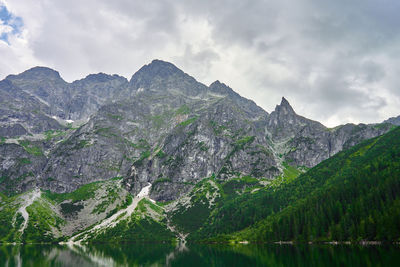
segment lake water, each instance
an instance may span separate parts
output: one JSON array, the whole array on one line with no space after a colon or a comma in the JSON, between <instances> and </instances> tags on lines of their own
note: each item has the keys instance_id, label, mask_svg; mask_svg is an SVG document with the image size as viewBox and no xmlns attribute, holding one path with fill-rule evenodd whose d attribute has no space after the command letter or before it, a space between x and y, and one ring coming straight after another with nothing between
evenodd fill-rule
<instances>
[{"instance_id":1,"label":"lake water","mask_svg":"<svg viewBox=\"0 0 400 267\"><path fill-rule=\"evenodd\" d=\"M191 267L198 266L332 266L400 266L400 248L396 246L369 246L365 247L355 246L306 245L302 246L281 245L195 245L143 244L102 244L100 245L78 246L56 245L0 245L0 266L72 266L76 267L95 266L187 266Z\"/></svg>"}]
</instances>

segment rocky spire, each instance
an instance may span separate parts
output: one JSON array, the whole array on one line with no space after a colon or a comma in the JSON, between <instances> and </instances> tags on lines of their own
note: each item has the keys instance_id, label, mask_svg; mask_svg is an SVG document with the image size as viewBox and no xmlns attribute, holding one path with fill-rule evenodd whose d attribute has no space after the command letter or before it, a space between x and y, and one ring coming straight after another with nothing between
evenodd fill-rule
<instances>
[{"instance_id":1,"label":"rocky spire","mask_svg":"<svg viewBox=\"0 0 400 267\"><path fill-rule=\"evenodd\" d=\"M293 109L285 97L282 97L282 99L280 105L277 105L275 109L275 110L277 113L285 115L290 114L295 114L294 110Z\"/></svg>"}]
</instances>

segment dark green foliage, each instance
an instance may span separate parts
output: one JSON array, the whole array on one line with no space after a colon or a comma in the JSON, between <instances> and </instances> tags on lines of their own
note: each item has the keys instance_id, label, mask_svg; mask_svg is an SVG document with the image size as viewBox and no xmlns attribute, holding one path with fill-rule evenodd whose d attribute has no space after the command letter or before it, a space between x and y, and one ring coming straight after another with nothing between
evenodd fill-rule
<instances>
[{"instance_id":1,"label":"dark green foliage","mask_svg":"<svg viewBox=\"0 0 400 267\"><path fill-rule=\"evenodd\" d=\"M173 181L169 178L159 178L153 182L152 186L154 186L158 184L159 183L169 183Z\"/></svg>"},{"instance_id":2,"label":"dark green foliage","mask_svg":"<svg viewBox=\"0 0 400 267\"><path fill-rule=\"evenodd\" d=\"M216 184L214 178L207 178L197 183L192 191L189 195L190 199L190 207L179 204L177 209L171 215L171 220L176 227L184 232L188 233L192 233L196 231L203 226L206 221L209 217L213 208L210 204L208 197L215 193L218 190L210 183ZM215 202L216 202L220 199L216 197Z\"/></svg>"},{"instance_id":3,"label":"dark green foliage","mask_svg":"<svg viewBox=\"0 0 400 267\"><path fill-rule=\"evenodd\" d=\"M222 185L223 191L226 196L230 198L238 196L237 195L237 191L241 192L242 191L246 188L250 188L256 185L259 185L259 180L255 178L249 176L245 176L241 178L230 179Z\"/></svg>"},{"instance_id":4,"label":"dark green foliage","mask_svg":"<svg viewBox=\"0 0 400 267\"><path fill-rule=\"evenodd\" d=\"M97 243L104 242L108 243L113 242L139 242L170 241L176 238L174 235L165 225L155 221L148 217L142 218L133 214L130 221L126 220L119 222L115 227L106 230L91 238L89 242Z\"/></svg>"},{"instance_id":5,"label":"dark green foliage","mask_svg":"<svg viewBox=\"0 0 400 267\"><path fill-rule=\"evenodd\" d=\"M123 140L130 146L136 149L138 149L149 150L151 147L147 141L143 139L140 139L138 143L134 143L126 139Z\"/></svg>"},{"instance_id":6,"label":"dark green foliage","mask_svg":"<svg viewBox=\"0 0 400 267\"><path fill-rule=\"evenodd\" d=\"M211 211L208 206L208 203L199 202L194 203L190 208L185 209L182 207L172 215L172 222L180 229L188 233L192 233L199 229L203 225L205 221L209 216Z\"/></svg>"},{"instance_id":7,"label":"dark green foliage","mask_svg":"<svg viewBox=\"0 0 400 267\"><path fill-rule=\"evenodd\" d=\"M157 157L162 159L163 158L164 158L168 155L164 152L162 152L164 151L160 149L156 154Z\"/></svg>"},{"instance_id":8,"label":"dark green foliage","mask_svg":"<svg viewBox=\"0 0 400 267\"><path fill-rule=\"evenodd\" d=\"M222 234L226 234L241 230L242 229L249 226L271 214L275 209L279 209L279 205L277 207L265 205L269 200L269 196L261 189L253 193L250 191L244 191L244 193L240 195L236 194L235 191L242 189L244 186L243 182L228 182L222 186L226 190L224 199L220 201L217 208L213 213L211 217L207 219L201 229L196 233L190 236L193 239L198 239L211 238Z\"/></svg>"},{"instance_id":9,"label":"dark green foliage","mask_svg":"<svg viewBox=\"0 0 400 267\"><path fill-rule=\"evenodd\" d=\"M243 148L246 144L250 144L251 143L255 140L255 136L246 136L242 138L237 140L234 144L236 149L243 149Z\"/></svg>"},{"instance_id":10,"label":"dark green foliage","mask_svg":"<svg viewBox=\"0 0 400 267\"><path fill-rule=\"evenodd\" d=\"M249 236L256 239L267 240L359 240L363 239L372 240L399 240L400 234L400 127L383 136L365 142L322 163L297 179L295 185L303 186L295 190L297 201L289 205L280 212L260 223L255 232ZM294 185L288 185L292 189Z\"/></svg>"},{"instance_id":11,"label":"dark green foliage","mask_svg":"<svg viewBox=\"0 0 400 267\"><path fill-rule=\"evenodd\" d=\"M14 242L20 225L21 225L21 216L19 212L17 215L16 225L12 225L13 218L16 214L18 207L12 203L15 201L16 197L9 198L6 196L0 193L0 199L1 197L0 204L1 208L0 213L0 242Z\"/></svg>"},{"instance_id":12,"label":"dark green foliage","mask_svg":"<svg viewBox=\"0 0 400 267\"><path fill-rule=\"evenodd\" d=\"M307 172L294 179L297 172L288 165L284 164L288 171L285 175L288 179L283 182L273 184L265 190L260 190L252 194L246 193L238 197L225 200L221 207L217 210L200 231L191 238L208 238L214 240L242 239L265 241L294 240L298 241L359 240L400 240L400 127L383 136L368 140L321 163ZM251 226L245 230L234 235L224 236L220 234L228 234ZM231 184L227 183L225 187Z\"/></svg>"},{"instance_id":13,"label":"dark green foliage","mask_svg":"<svg viewBox=\"0 0 400 267\"><path fill-rule=\"evenodd\" d=\"M383 136L368 140L323 162L291 182L283 184L260 193L263 200L259 203L271 211L263 213L265 218L254 226L236 235L236 237L253 240L267 241L288 240L306 241L341 240L400 240L400 127ZM252 198L241 203L256 203ZM242 225L243 229L248 225Z\"/></svg>"},{"instance_id":14,"label":"dark green foliage","mask_svg":"<svg viewBox=\"0 0 400 267\"><path fill-rule=\"evenodd\" d=\"M61 207L61 212L65 215L71 215L76 213L83 209L84 206L80 204L68 203L63 203L59 206Z\"/></svg>"},{"instance_id":15,"label":"dark green foliage","mask_svg":"<svg viewBox=\"0 0 400 267\"><path fill-rule=\"evenodd\" d=\"M22 240L27 243L32 242L38 243L43 242L52 242L56 240L52 233L51 227L59 228L59 225L63 223L63 220L58 217L50 208L46 202L40 201L36 201L26 209L29 214L29 218L27 228L26 228L22 237Z\"/></svg>"},{"instance_id":16,"label":"dark green foliage","mask_svg":"<svg viewBox=\"0 0 400 267\"><path fill-rule=\"evenodd\" d=\"M86 200L94 197L95 196L95 192L101 184L101 182L95 182L93 183L87 184L82 186L76 190L72 192L68 193L54 193L50 191L47 191L43 192L43 196L51 200L59 203L64 201L65 200L70 200L74 203L78 202L82 200Z\"/></svg>"}]
</instances>

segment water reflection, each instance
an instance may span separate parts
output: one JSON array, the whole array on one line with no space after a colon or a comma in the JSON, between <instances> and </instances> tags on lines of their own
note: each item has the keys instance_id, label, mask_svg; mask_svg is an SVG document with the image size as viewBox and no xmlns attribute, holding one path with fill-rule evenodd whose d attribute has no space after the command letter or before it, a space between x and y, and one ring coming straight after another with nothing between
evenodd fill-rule
<instances>
[{"instance_id":1,"label":"water reflection","mask_svg":"<svg viewBox=\"0 0 400 267\"><path fill-rule=\"evenodd\" d=\"M202 266L397 266L400 262L400 249L396 246L372 246L368 247L352 246L321 246L261 245L191 245L180 244L176 245L170 244L96 244L87 246L67 245L6 245L0 246L0 266L75 266L79 267L90 266Z\"/></svg>"}]
</instances>

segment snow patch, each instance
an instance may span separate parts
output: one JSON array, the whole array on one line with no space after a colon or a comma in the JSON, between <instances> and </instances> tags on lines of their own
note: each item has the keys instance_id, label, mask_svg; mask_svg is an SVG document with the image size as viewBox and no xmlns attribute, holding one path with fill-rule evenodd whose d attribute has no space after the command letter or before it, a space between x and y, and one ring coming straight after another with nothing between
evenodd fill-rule
<instances>
[{"instance_id":1,"label":"snow patch","mask_svg":"<svg viewBox=\"0 0 400 267\"><path fill-rule=\"evenodd\" d=\"M138 195L137 194L137 198L142 198L149 195L150 189L152 185L149 182L148 185L142 188Z\"/></svg>"}]
</instances>

